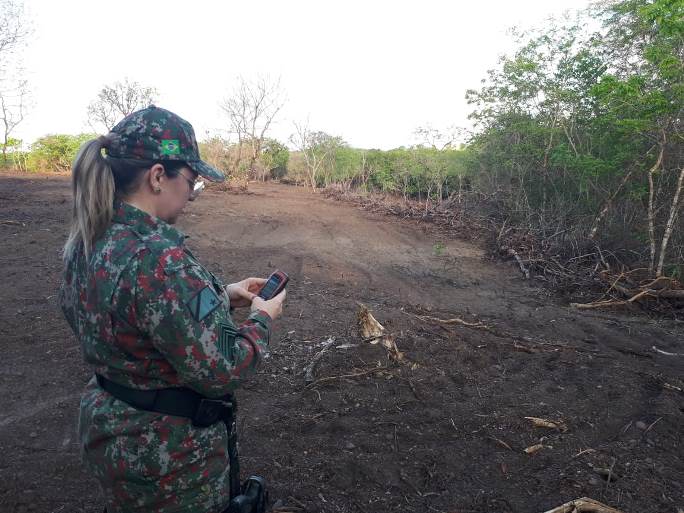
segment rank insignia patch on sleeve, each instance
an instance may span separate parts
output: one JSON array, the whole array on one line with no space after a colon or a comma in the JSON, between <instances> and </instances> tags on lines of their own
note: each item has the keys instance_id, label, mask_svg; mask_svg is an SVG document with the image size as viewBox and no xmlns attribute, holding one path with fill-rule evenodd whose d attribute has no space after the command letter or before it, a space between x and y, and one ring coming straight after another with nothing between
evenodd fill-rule
<instances>
[{"instance_id":1,"label":"rank insignia patch on sleeve","mask_svg":"<svg viewBox=\"0 0 684 513\"><path fill-rule=\"evenodd\" d=\"M210 286L206 286L185 303L196 321L201 321L214 311L222 302L221 300Z\"/></svg>"},{"instance_id":2,"label":"rank insignia patch on sleeve","mask_svg":"<svg viewBox=\"0 0 684 513\"><path fill-rule=\"evenodd\" d=\"M237 334L237 330L231 325L223 323L219 323L219 330L218 347L219 351L224 357L230 361L233 361L234 353L235 341Z\"/></svg>"}]
</instances>

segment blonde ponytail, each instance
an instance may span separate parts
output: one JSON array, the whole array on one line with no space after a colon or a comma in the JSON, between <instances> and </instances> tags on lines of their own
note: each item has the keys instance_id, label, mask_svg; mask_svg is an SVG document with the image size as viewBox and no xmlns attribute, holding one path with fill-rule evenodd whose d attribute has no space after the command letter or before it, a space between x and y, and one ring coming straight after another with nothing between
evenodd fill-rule
<instances>
[{"instance_id":1,"label":"blonde ponytail","mask_svg":"<svg viewBox=\"0 0 684 513\"><path fill-rule=\"evenodd\" d=\"M104 234L112 219L115 188L115 183L112 170L109 164L102 154L102 150L108 145L109 141L107 137L103 136L84 143L79 150L72 167L72 181L73 203L72 217L69 236L65 244L63 254L65 261L70 259L75 250L82 248L86 257L90 256L94 242Z\"/></svg>"}]
</instances>

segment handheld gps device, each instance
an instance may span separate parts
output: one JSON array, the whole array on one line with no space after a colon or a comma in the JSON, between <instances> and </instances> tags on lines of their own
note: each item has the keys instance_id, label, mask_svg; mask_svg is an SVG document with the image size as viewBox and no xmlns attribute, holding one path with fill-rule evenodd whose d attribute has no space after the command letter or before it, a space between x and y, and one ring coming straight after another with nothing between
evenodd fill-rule
<instances>
[{"instance_id":1,"label":"handheld gps device","mask_svg":"<svg viewBox=\"0 0 684 513\"><path fill-rule=\"evenodd\" d=\"M271 299L281 292L285 287L289 280L288 275L281 271L277 270L272 273L265 284L258 293L258 296L265 300Z\"/></svg>"}]
</instances>

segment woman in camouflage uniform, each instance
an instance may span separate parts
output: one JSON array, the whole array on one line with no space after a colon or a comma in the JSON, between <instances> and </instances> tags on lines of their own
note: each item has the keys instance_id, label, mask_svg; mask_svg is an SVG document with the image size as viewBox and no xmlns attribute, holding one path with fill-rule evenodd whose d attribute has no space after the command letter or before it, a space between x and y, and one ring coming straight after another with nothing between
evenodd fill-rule
<instances>
[{"instance_id":1,"label":"woman in camouflage uniform","mask_svg":"<svg viewBox=\"0 0 684 513\"><path fill-rule=\"evenodd\" d=\"M185 235L172 226L188 200L193 200L195 182L199 175L214 182L225 179L221 173L200 160L192 125L170 112L153 106L129 115L104 136L84 144L73 165L73 214L70 234L64 249L65 273L59 297L62 309L82 347L85 361L93 366L96 376L89 382L81 400L79 428L83 460L101 484L109 513L177 513L221 512L227 505L230 497L227 452L227 427L222 421L200 428L190 418L160 413L153 407L141 409L114 397L108 390L155 396L165 389L206 398L220 398L233 391L268 352L270 322L281 314L285 291L268 302L254 295L266 280L253 278L225 286L193 257L184 244ZM230 307L251 306L251 314L239 328L232 323Z\"/></svg>"}]
</instances>

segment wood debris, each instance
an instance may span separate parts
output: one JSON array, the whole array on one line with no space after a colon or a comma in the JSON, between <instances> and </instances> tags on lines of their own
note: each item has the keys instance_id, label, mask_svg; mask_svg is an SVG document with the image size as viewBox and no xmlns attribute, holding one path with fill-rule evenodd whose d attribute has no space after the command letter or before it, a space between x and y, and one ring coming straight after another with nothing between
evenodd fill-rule
<instances>
[{"instance_id":1,"label":"wood debris","mask_svg":"<svg viewBox=\"0 0 684 513\"><path fill-rule=\"evenodd\" d=\"M599 273L600 278L610 286L604 295L612 294L613 299L603 299L590 303L571 303L571 306L580 309L591 309L639 304L643 306L647 301L668 303L672 305L681 304L684 299L684 285L675 278L661 276L654 279L643 274L644 279L638 280L634 271L641 271L637 269L632 272L621 273L616 277L612 276L606 271Z\"/></svg>"},{"instance_id":2,"label":"wood debris","mask_svg":"<svg viewBox=\"0 0 684 513\"><path fill-rule=\"evenodd\" d=\"M682 354L678 353L668 352L660 349L653 345L652 348L653 351L659 354L665 355L668 356L682 356Z\"/></svg>"},{"instance_id":3,"label":"wood debris","mask_svg":"<svg viewBox=\"0 0 684 513\"><path fill-rule=\"evenodd\" d=\"M587 497L583 497L569 502L545 512L543 513L623 513L622 511L618 510L594 500Z\"/></svg>"},{"instance_id":4,"label":"wood debris","mask_svg":"<svg viewBox=\"0 0 684 513\"><path fill-rule=\"evenodd\" d=\"M513 450L510 445L505 442L502 440L493 436L489 437L503 447L511 451L513 451Z\"/></svg>"},{"instance_id":5,"label":"wood debris","mask_svg":"<svg viewBox=\"0 0 684 513\"><path fill-rule=\"evenodd\" d=\"M388 372L388 367L380 366L381 367L376 367L362 371L351 373L321 378L307 385L306 388L314 387L320 384L340 379L352 378L366 376L370 374L379 373L383 373Z\"/></svg>"},{"instance_id":6,"label":"wood debris","mask_svg":"<svg viewBox=\"0 0 684 513\"><path fill-rule=\"evenodd\" d=\"M553 448L552 446L548 446L540 443L541 444L537 444L527 447L524 451L525 453L530 454L534 454L539 451L545 448L551 449Z\"/></svg>"},{"instance_id":7,"label":"wood debris","mask_svg":"<svg viewBox=\"0 0 684 513\"><path fill-rule=\"evenodd\" d=\"M387 335L380 338L380 343L387 351L389 358L395 361L400 362L404 360L404 354L400 351L398 349L393 335Z\"/></svg>"},{"instance_id":8,"label":"wood debris","mask_svg":"<svg viewBox=\"0 0 684 513\"><path fill-rule=\"evenodd\" d=\"M572 459L576 458L584 454L593 453L597 452L596 451L596 450L591 448L587 448L587 449L582 450L578 453L572 457Z\"/></svg>"},{"instance_id":9,"label":"wood debris","mask_svg":"<svg viewBox=\"0 0 684 513\"><path fill-rule=\"evenodd\" d=\"M435 322L441 324L447 325L451 325L455 324L460 325L471 328L480 329L490 330L491 328L481 322L469 322L457 317L456 318L444 319L426 315L420 315L404 312L406 314L427 322Z\"/></svg>"},{"instance_id":10,"label":"wood debris","mask_svg":"<svg viewBox=\"0 0 684 513\"><path fill-rule=\"evenodd\" d=\"M375 319L368 308L359 302L359 309L357 313L357 317L360 331L362 338L372 344L377 344L385 332L385 328Z\"/></svg>"},{"instance_id":11,"label":"wood debris","mask_svg":"<svg viewBox=\"0 0 684 513\"><path fill-rule=\"evenodd\" d=\"M399 349L396 344L395 336L386 332L385 328L376 320L368 308L359 302L359 308L357 315L361 337L366 341L372 344L379 344L385 348L390 359L397 362L406 362L404 355Z\"/></svg>"},{"instance_id":12,"label":"wood debris","mask_svg":"<svg viewBox=\"0 0 684 513\"><path fill-rule=\"evenodd\" d=\"M663 386L663 388L671 390L680 392L684 392L684 389L680 387L673 385L672 385L668 383L664 383Z\"/></svg>"},{"instance_id":13,"label":"wood debris","mask_svg":"<svg viewBox=\"0 0 684 513\"><path fill-rule=\"evenodd\" d=\"M541 427L555 429L561 432L565 432L568 430L567 426L564 422L560 421L551 421L546 419L534 417L523 417L526 419L531 421L535 427Z\"/></svg>"},{"instance_id":14,"label":"wood debris","mask_svg":"<svg viewBox=\"0 0 684 513\"><path fill-rule=\"evenodd\" d=\"M335 337L329 337L323 344L323 348L315 355L309 364L304 369L305 378L305 382L307 385L314 382L314 373L315 367L327 350L333 345L335 341Z\"/></svg>"}]
</instances>

